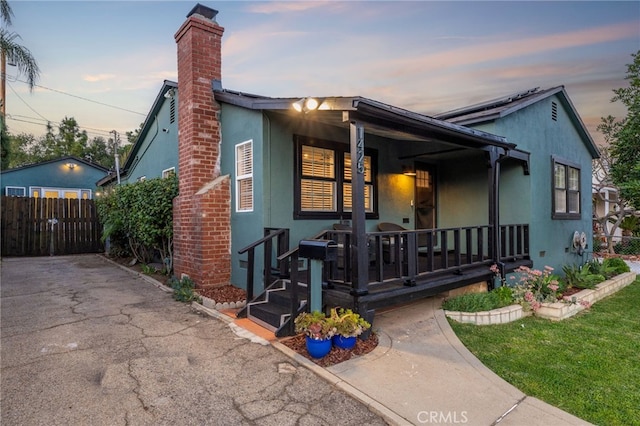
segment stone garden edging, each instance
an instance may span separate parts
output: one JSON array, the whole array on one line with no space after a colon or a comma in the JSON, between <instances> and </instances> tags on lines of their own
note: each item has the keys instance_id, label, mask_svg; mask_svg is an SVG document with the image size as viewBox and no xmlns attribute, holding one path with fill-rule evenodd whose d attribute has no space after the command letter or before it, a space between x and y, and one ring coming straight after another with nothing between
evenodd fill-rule
<instances>
[{"instance_id":1,"label":"stone garden edging","mask_svg":"<svg viewBox=\"0 0 640 426\"><path fill-rule=\"evenodd\" d=\"M220 311L221 310L233 309L242 308L246 305L246 300L239 301L235 302L229 302L221 303L209 298L202 296L200 296L202 300L202 305L207 308Z\"/></svg>"},{"instance_id":2,"label":"stone garden edging","mask_svg":"<svg viewBox=\"0 0 640 426\"><path fill-rule=\"evenodd\" d=\"M570 303L565 302L545 303L536 311L535 315L544 318L554 321L559 321L570 317L587 308L582 303L592 304L612 294L634 282L636 278L636 272L628 272L616 276L599 284L596 285L595 289L585 289L571 296L572 300ZM519 320L523 317L531 315L531 311L524 311L521 305L517 304L501 308L488 311L478 312L469 312L451 311L443 310L446 316L458 322L480 325L484 325L503 324Z\"/></svg>"}]
</instances>

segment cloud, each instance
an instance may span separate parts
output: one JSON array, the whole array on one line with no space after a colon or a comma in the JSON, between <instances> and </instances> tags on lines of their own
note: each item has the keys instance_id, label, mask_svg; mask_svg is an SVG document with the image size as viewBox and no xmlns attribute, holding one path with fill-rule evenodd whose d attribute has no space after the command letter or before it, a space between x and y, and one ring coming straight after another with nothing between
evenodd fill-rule
<instances>
[{"instance_id":1,"label":"cloud","mask_svg":"<svg viewBox=\"0 0 640 426\"><path fill-rule=\"evenodd\" d=\"M389 60L388 76L398 78L408 75L442 69L450 69L454 67L469 66L501 60L506 60L564 49L587 46L631 38L637 38L638 32L638 22L629 22L588 29L520 39L512 39L512 35L506 34L498 41L469 45L461 48L451 49L441 52L423 55L419 55Z\"/></svg>"},{"instance_id":2,"label":"cloud","mask_svg":"<svg viewBox=\"0 0 640 426\"><path fill-rule=\"evenodd\" d=\"M268 14L302 12L319 8L325 8L338 5L336 2L308 1L289 1L285 2L262 2L250 5L246 10L253 13Z\"/></svg>"},{"instance_id":3,"label":"cloud","mask_svg":"<svg viewBox=\"0 0 640 426\"><path fill-rule=\"evenodd\" d=\"M84 81L91 82L99 82L113 79L117 76L114 74L96 74L94 75L83 75L82 78Z\"/></svg>"}]
</instances>

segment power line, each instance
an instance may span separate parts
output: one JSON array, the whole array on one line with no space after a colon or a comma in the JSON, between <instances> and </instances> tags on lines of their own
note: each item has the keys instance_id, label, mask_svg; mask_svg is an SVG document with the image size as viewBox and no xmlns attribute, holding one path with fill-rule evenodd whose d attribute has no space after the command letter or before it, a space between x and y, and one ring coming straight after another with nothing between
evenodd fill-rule
<instances>
[{"instance_id":1,"label":"power line","mask_svg":"<svg viewBox=\"0 0 640 426\"><path fill-rule=\"evenodd\" d=\"M41 118L12 114L7 114L6 117L11 120L21 122L37 125L45 126L52 122L46 119L39 119ZM78 125L78 128L82 130L90 130L86 133L102 136L110 135L112 131L107 131L107 130L88 127ZM28 121L30 120L39 120L40 122ZM41 122L45 120L46 123Z\"/></svg>"},{"instance_id":2,"label":"power line","mask_svg":"<svg viewBox=\"0 0 640 426\"><path fill-rule=\"evenodd\" d=\"M65 95L104 106L140 115L146 116L146 114L124 108L102 102L90 99L80 96L65 92L60 90L47 87L37 84L33 86ZM16 81L28 84L28 82L18 79Z\"/></svg>"},{"instance_id":3,"label":"power line","mask_svg":"<svg viewBox=\"0 0 640 426\"><path fill-rule=\"evenodd\" d=\"M9 82L6 82L6 83L16 96L30 109L39 116L46 121L50 121L47 119L38 112L25 101L16 91Z\"/></svg>"}]
</instances>

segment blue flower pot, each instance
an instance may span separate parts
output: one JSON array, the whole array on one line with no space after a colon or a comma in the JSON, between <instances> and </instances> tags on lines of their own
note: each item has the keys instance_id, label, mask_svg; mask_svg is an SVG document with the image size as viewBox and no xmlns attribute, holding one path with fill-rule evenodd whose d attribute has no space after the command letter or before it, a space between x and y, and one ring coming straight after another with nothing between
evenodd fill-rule
<instances>
[{"instance_id":1,"label":"blue flower pot","mask_svg":"<svg viewBox=\"0 0 640 426\"><path fill-rule=\"evenodd\" d=\"M306 339L306 347L309 354L314 358L321 358L327 355L330 351L332 347L332 339L317 340L305 335Z\"/></svg>"},{"instance_id":2,"label":"blue flower pot","mask_svg":"<svg viewBox=\"0 0 640 426\"><path fill-rule=\"evenodd\" d=\"M355 346L357 337L353 336L354 337L346 337L338 334L333 336L332 340L334 345L339 348L344 349L351 349Z\"/></svg>"}]
</instances>

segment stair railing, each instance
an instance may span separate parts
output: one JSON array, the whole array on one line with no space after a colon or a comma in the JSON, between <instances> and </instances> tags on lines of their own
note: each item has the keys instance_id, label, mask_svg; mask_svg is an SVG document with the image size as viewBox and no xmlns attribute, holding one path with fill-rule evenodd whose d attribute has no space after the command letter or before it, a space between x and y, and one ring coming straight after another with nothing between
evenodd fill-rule
<instances>
[{"instance_id":1,"label":"stair railing","mask_svg":"<svg viewBox=\"0 0 640 426\"><path fill-rule=\"evenodd\" d=\"M290 265L291 300L289 309L290 315L289 320L286 324L287 334L281 334L284 335L295 335L295 326L294 321L298 314L303 310L309 311L309 305L308 301L311 300L311 289L310 280L307 278L307 294L306 296L307 304L303 306L300 306L298 293L299 261L299 248L298 246L277 257L278 262L284 262L288 260ZM319 239L325 237L328 231L323 231L311 238L312 239ZM309 268L307 268L307 273L309 273Z\"/></svg>"},{"instance_id":2,"label":"stair railing","mask_svg":"<svg viewBox=\"0 0 640 426\"><path fill-rule=\"evenodd\" d=\"M276 244L277 250L275 259L277 260L276 267L281 278L287 275L289 267L287 259L281 261L280 256L284 253L289 251L289 228L264 228L264 237L245 247L238 251L239 254L248 253L247 264L247 276L246 281L247 301L253 300L255 292L255 249L264 243L263 258L263 264L264 268L263 275L263 284L266 289L274 280L272 263L273 259L273 239L277 238Z\"/></svg>"}]
</instances>

